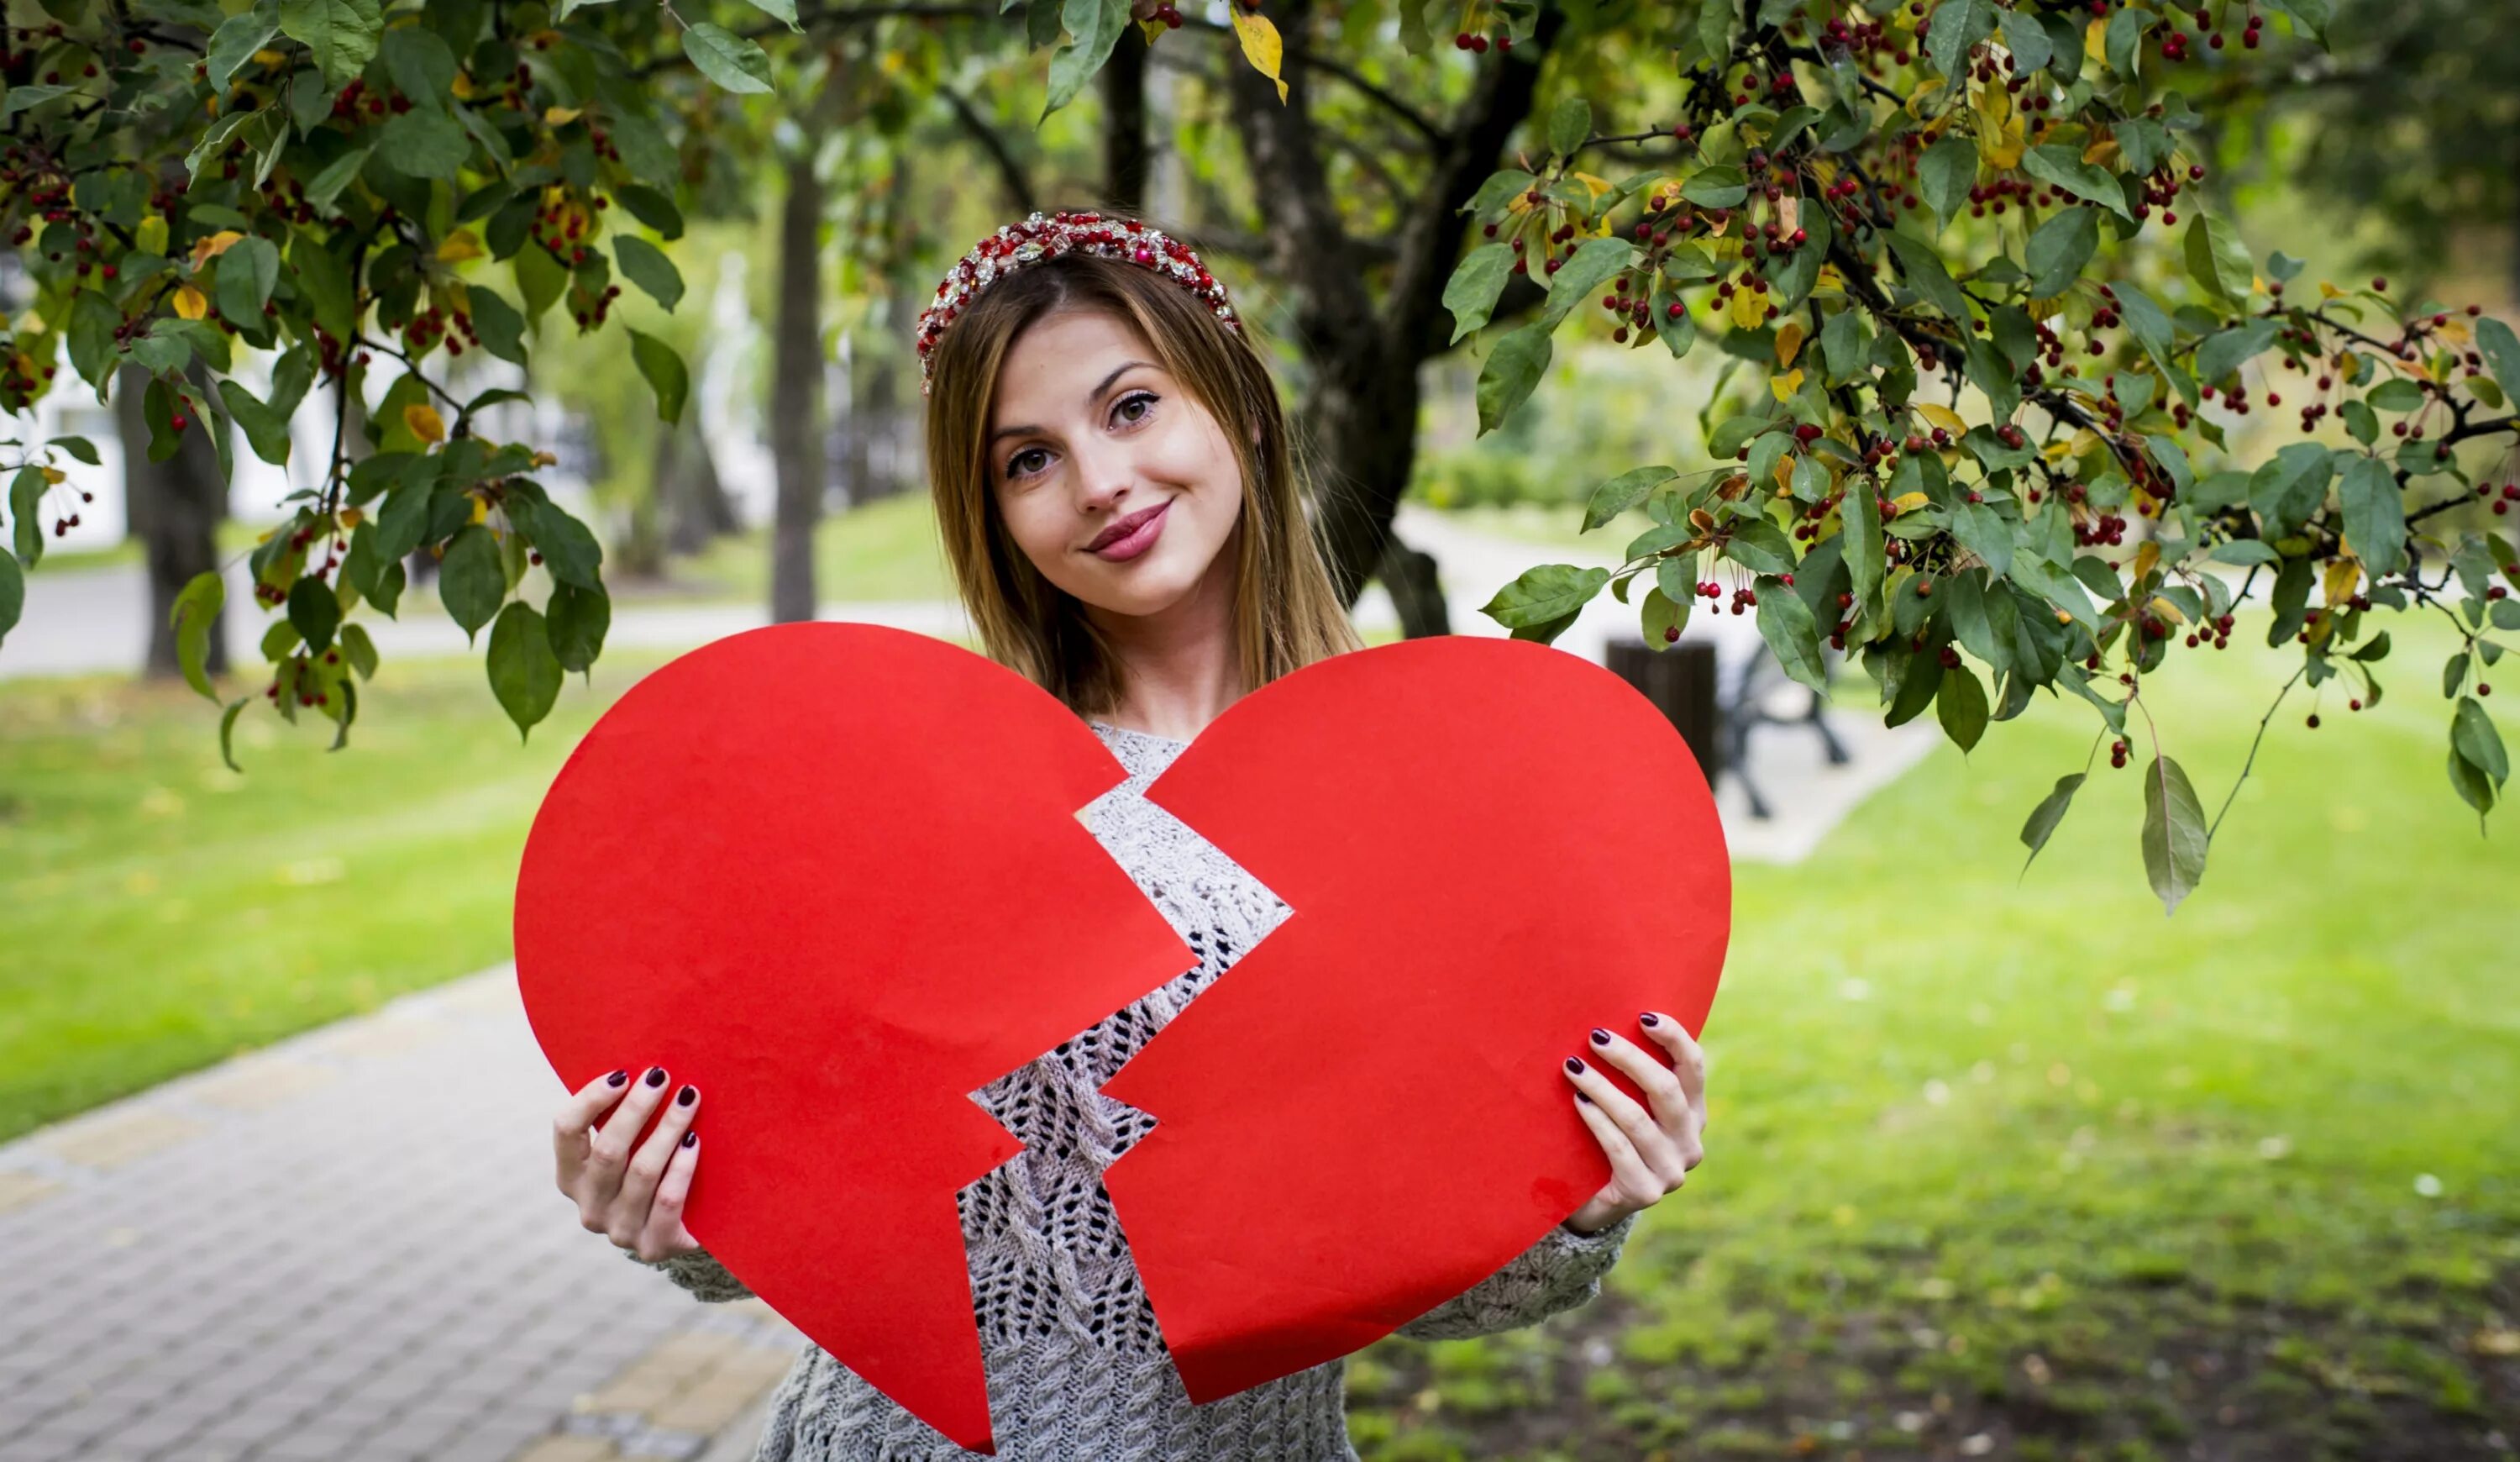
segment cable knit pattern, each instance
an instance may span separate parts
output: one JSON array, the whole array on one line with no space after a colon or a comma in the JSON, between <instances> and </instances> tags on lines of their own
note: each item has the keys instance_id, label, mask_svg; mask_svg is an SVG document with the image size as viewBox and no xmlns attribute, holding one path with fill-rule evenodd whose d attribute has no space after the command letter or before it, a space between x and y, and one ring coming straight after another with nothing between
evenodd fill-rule
<instances>
[{"instance_id":1,"label":"cable knit pattern","mask_svg":"<svg viewBox=\"0 0 2520 1462\"><path fill-rule=\"evenodd\" d=\"M1199 963L1139 1000L980 1090L981 1104L1022 1142L1024 1150L958 1194L999 1457L1013 1462L1350 1462L1344 1418L1344 1358L1194 1406L1173 1368L1102 1181L1102 1171L1155 1125L1152 1119L1098 1090L1159 1029L1290 913L1286 905L1222 852L1143 796L1146 788L1189 743L1095 722L1094 729L1129 771L1128 779L1086 809L1084 822L1197 954ZM982 1456L958 1447L810 1344L776 1391L753 1462L943 1462ZM1476 1286L1399 1329L1417 1339L1462 1338L1523 1326L1594 1299L1635 1221L1633 1216L1591 1236L1558 1228ZM703 1302L737 1301L751 1292L702 1250L653 1265Z\"/></svg>"}]
</instances>

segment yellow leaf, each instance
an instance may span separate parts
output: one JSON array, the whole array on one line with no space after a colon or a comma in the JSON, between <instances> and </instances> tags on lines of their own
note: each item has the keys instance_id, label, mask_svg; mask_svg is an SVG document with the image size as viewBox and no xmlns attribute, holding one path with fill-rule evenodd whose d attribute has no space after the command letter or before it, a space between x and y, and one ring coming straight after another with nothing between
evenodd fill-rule
<instances>
[{"instance_id":1,"label":"yellow leaf","mask_svg":"<svg viewBox=\"0 0 2520 1462\"><path fill-rule=\"evenodd\" d=\"M163 215L153 213L143 218L134 232L134 247L139 252L163 255L168 241L168 224Z\"/></svg>"},{"instance_id":2,"label":"yellow leaf","mask_svg":"<svg viewBox=\"0 0 2520 1462\"><path fill-rule=\"evenodd\" d=\"M564 125L578 118L582 113L582 109L554 106L547 108L543 118L546 123L555 126Z\"/></svg>"},{"instance_id":3,"label":"yellow leaf","mask_svg":"<svg viewBox=\"0 0 2520 1462\"><path fill-rule=\"evenodd\" d=\"M341 510L337 516L340 526L344 528L355 528L365 520L363 509L356 507L348 507Z\"/></svg>"},{"instance_id":4,"label":"yellow leaf","mask_svg":"<svg viewBox=\"0 0 2520 1462\"><path fill-rule=\"evenodd\" d=\"M457 99L470 100L476 94L474 84L468 70L460 70L449 89Z\"/></svg>"},{"instance_id":5,"label":"yellow leaf","mask_svg":"<svg viewBox=\"0 0 2520 1462\"><path fill-rule=\"evenodd\" d=\"M1789 454L1780 454L1775 465L1772 475L1779 491L1790 492L1795 464L1793 457Z\"/></svg>"},{"instance_id":6,"label":"yellow leaf","mask_svg":"<svg viewBox=\"0 0 2520 1462\"><path fill-rule=\"evenodd\" d=\"M1777 400L1783 402L1792 397L1804 381L1804 373L1798 369L1771 379L1771 387Z\"/></svg>"},{"instance_id":7,"label":"yellow leaf","mask_svg":"<svg viewBox=\"0 0 2520 1462\"><path fill-rule=\"evenodd\" d=\"M1590 197L1597 199L1614 186L1607 180L1587 172L1577 170L1569 174L1576 180L1584 184Z\"/></svg>"},{"instance_id":8,"label":"yellow leaf","mask_svg":"<svg viewBox=\"0 0 2520 1462\"><path fill-rule=\"evenodd\" d=\"M2472 332L2463 318L2454 316L2436 328L2436 333L2447 343L2463 345L2472 340Z\"/></svg>"},{"instance_id":9,"label":"yellow leaf","mask_svg":"<svg viewBox=\"0 0 2520 1462\"><path fill-rule=\"evenodd\" d=\"M2086 59L2096 65L2104 65L2106 61L2106 41L2107 20L2093 19L2087 27L2085 37Z\"/></svg>"},{"instance_id":10,"label":"yellow leaf","mask_svg":"<svg viewBox=\"0 0 2520 1462\"><path fill-rule=\"evenodd\" d=\"M192 267L197 272L207 261L220 255L230 248L244 239L244 234L234 230L224 230L196 242L191 256Z\"/></svg>"},{"instance_id":11,"label":"yellow leaf","mask_svg":"<svg viewBox=\"0 0 2520 1462\"><path fill-rule=\"evenodd\" d=\"M1288 87L1280 74L1282 53L1282 41L1273 23L1266 16L1247 12L1238 5L1232 7L1233 20L1246 60L1262 74L1276 83L1282 105L1286 100Z\"/></svg>"},{"instance_id":12,"label":"yellow leaf","mask_svg":"<svg viewBox=\"0 0 2520 1462\"><path fill-rule=\"evenodd\" d=\"M60 469L53 467L47 466L40 469L49 484L58 484L66 480L67 474Z\"/></svg>"},{"instance_id":13,"label":"yellow leaf","mask_svg":"<svg viewBox=\"0 0 2520 1462\"><path fill-rule=\"evenodd\" d=\"M2359 584L2362 574L2362 566L2353 554L2341 555L2327 566L2322 578L2326 604L2331 607L2341 606L2351 599Z\"/></svg>"},{"instance_id":14,"label":"yellow leaf","mask_svg":"<svg viewBox=\"0 0 2520 1462\"><path fill-rule=\"evenodd\" d=\"M436 257L441 263L455 264L485 257L485 251L479 239L472 230L462 229L450 235L442 241L436 251Z\"/></svg>"},{"instance_id":15,"label":"yellow leaf","mask_svg":"<svg viewBox=\"0 0 2520 1462\"><path fill-rule=\"evenodd\" d=\"M2090 428L2079 429L2066 446L2066 453L2078 458L2087 455L2101 445L2099 437Z\"/></svg>"},{"instance_id":16,"label":"yellow leaf","mask_svg":"<svg viewBox=\"0 0 2520 1462\"><path fill-rule=\"evenodd\" d=\"M1956 438L1965 434L1966 427L1957 413L1947 407L1931 403L1916 403L1913 409L1931 425L1943 429Z\"/></svg>"},{"instance_id":17,"label":"yellow leaf","mask_svg":"<svg viewBox=\"0 0 2520 1462\"><path fill-rule=\"evenodd\" d=\"M537 468L548 468L558 465L560 460L556 455L546 451L536 451L531 458L532 465Z\"/></svg>"},{"instance_id":18,"label":"yellow leaf","mask_svg":"<svg viewBox=\"0 0 2520 1462\"><path fill-rule=\"evenodd\" d=\"M188 284L178 288L173 297L173 306L180 317L189 321L200 321L207 315L208 306L206 298L201 291Z\"/></svg>"},{"instance_id":19,"label":"yellow leaf","mask_svg":"<svg viewBox=\"0 0 2520 1462\"><path fill-rule=\"evenodd\" d=\"M446 433L443 421L436 409L426 403L413 403L404 408L403 421L414 435L426 442L434 443L444 441Z\"/></svg>"},{"instance_id":20,"label":"yellow leaf","mask_svg":"<svg viewBox=\"0 0 2520 1462\"><path fill-rule=\"evenodd\" d=\"M287 54L278 50L266 48L255 51L252 60L267 68L283 67L290 60Z\"/></svg>"},{"instance_id":21,"label":"yellow leaf","mask_svg":"<svg viewBox=\"0 0 2520 1462\"><path fill-rule=\"evenodd\" d=\"M1815 292L1833 291L1842 294L1844 290L1844 277L1833 264L1823 264L1818 274L1814 288Z\"/></svg>"},{"instance_id":22,"label":"yellow leaf","mask_svg":"<svg viewBox=\"0 0 2520 1462\"><path fill-rule=\"evenodd\" d=\"M1918 491L1905 494L1891 501L1891 505L1893 516L1929 505L1930 500L1925 493Z\"/></svg>"},{"instance_id":23,"label":"yellow leaf","mask_svg":"<svg viewBox=\"0 0 2520 1462\"><path fill-rule=\"evenodd\" d=\"M1778 329L1776 339L1776 353L1779 366L1790 367L1807 336L1806 328L1799 319L1789 320Z\"/></svg>"},{"instance_id":24,"label":"yellow leaf","mask_svg":"<svg viewBox=\"0 0 2520 1462\"><path fill-rule=\"evenodd\" d=\"M1731 300L1730 318L1735 326L1745 329L1755 328L1764 321L1767 307L1764 296L1745 289L1736 289Z\"/></svg>"},{"instance_id":25,"label":"yellow leaf","mask_svg":"<svg viewBox=\"0 0 2520 1462\"><path fill-rule=\"evenodd\" d=\"M1778 201L1774 206L1779 233L1790 235L1799 225L1800 199L1797 195L1786 194Z\"/></svg>"},{"instance_id":26,"label":"yellow leaf","mask_svg":"<svg viewBox=\"0 0 2520 1462\"><path fill-rule=\"evenodd\" d=\"M479 524L486 522L488 511L486 498L474 494L471 513L471 523Z\"/></svg>"},{"instance_id":27,"label":"yellow leaf","mask_svg":"<svg viewBox=\"0 0 2520 1462\"><path fill-rule=\"evenodd\" d=\"M2146 538L2139 547L2132 565L2131 581L2139 583L2159 565L2160 551L2157 541Z\"/></svg>"},{"instance_id":28,"label":"yellow leaf","mask_svg":"<svg viewBox=\"0 0 2520 1462\"><path fill-rule=\"evenodd\" d=\"M2341 297L2345 292L2340 290L2330 282L2321 281L2319 287L2323 299L2330 299Z\"/></svg>"},{"instance_id":29,"label":"yellow leaf","mask_svg":"<svg viewBox=\"0 0 2520 1462\"><path fill-rule=\"evenodd\" d=\"M2148 607L2154 615L2168 623L2175 624L2185 623L2184 616L2173 603L2165 598L2157 596L2150 600Z\"/></svg>"},{"instance_id":30,"label":"yellow leaf","mask_svg":"<svg viewBox=\"0 0 2520 1462\"><path fill-rule=\"evenodd\" d=\"M2346 350L2340 354L2338 376L2348 385L2357 384L2363 374L2364 359L2358 351Z\"/></svg>"},{"instance_id":31,"label":"yellow leaf","mask_svg":"<svg viewBox=\"0 0 2520 1462\"><path fill-rule=\"evenodd\" d=\"M2114 169L2120 155L2119 146L2113 137L2102 137L2087 148L2083 156L2084 161Z\"/></svg>"}]
</instances>

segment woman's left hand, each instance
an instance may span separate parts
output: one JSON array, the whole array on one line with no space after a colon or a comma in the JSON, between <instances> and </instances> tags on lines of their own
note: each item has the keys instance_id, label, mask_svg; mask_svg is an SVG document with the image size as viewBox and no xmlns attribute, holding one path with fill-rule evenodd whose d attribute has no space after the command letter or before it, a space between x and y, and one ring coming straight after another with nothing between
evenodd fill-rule
<instances>
[{"instance_id":1,"label":"woman's left hand","mask_svg":"<svg viewBox=\"0 0 2520 1462\"><path fill-rule=\"evenodd\" d=\"M1599 1142L1612 1169L1611 1181L1566 1220L1564 1226L1582 1235L1600 1230L1679 1190L1704 1156L1706 1060L1699 1044L1667 1013L1650 1012L1640 1015L1639 1024L1651 1043L1670 1053L1670 1060L1600 1028L1591 1031L1593 1058L1626 1074L1648 1097L1642 1106L1590 1061L1570 1056L1560 1067L1576 1089L1577 1110Z\"/></svg>"}]
</instances>

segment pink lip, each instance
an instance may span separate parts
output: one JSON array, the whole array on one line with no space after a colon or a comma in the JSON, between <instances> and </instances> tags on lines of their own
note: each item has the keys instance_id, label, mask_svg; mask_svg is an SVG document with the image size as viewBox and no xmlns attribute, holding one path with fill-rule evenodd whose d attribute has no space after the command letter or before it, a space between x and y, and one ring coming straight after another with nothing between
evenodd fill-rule
<instances>
[{"instance_id":1,"label":"pink lip","mask_svg":"<svg viewBox=\"0 0 2520 1462\"><path fill-rule=\"evenodd\" d=\"M1150 549L1160 535L1170 504L1170 499L1154 508L1123 520L1113 526L1120 529L1118 535L1089 550L1107 561L1119 562L1134 559Z\"/></svg>"}]
</instances>

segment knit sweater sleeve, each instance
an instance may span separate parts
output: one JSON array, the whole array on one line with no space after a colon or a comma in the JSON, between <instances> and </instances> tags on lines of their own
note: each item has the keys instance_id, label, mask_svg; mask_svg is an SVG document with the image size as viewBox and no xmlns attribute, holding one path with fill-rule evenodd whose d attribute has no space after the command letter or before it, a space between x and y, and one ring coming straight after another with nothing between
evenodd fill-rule
<instances>
[{"instance_id":1,"label":"knit sweater sleeve","mask_svg":"<svg viewBox=\"0 0 2520 1462\"><path fill-rule=\"evenodd\" d=\"M658 1270L701 1302L726 1302L751 1298L753 1293L702 1248L651 1263L640 1258L635 1250L621 1249L620 1253L631 1259Z\"/></svg>"},{"instance_id":2,"label":"knit sweater sleeve","mask_svg":"<svg viewBox=\"0 0 2520 1462\"><path fill-rule=\"evenodd\" d=\"M1617 1261L1638 1215L1633 1213L1591 1235L1578 1235L1560 1224L1519 1256L1458 1297L1398 1327L1397 1334L1418 1340L1463 1339L1523 1327L1592 1301L1599 1292L1601 1276Z\"/></svg>"}]
</instances>

